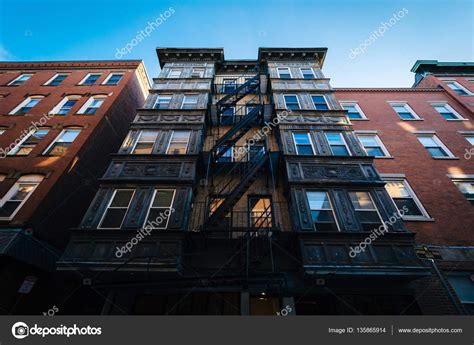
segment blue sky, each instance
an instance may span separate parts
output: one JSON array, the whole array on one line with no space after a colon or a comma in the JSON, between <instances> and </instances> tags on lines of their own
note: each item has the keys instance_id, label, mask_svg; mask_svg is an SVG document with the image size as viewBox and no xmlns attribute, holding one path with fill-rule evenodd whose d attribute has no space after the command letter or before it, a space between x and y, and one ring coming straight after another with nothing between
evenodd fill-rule
<instances>
[{"instance_id":1,"label":"blue sky","mask_svg":"<svg viewBox=\"0 0 474 345\"><path fill-rule=\"evenodd\" d=\"M0 61L114 59L118 48L122 48L152 21L172 7L174 13L122 58L144 59L150 77L157 76L159 69L155 47L223 47L227 59L257 58L257 47L328 47L328 53L323 71L335 87L388 86L411 86L414 78L410 70L416 59L433 59L443 61L474 61L474 0L373 0L369 1L336 0L280 1L238 0L209 1L191 0L180 1L146 0L62 0L0 0ZM371 42L362 53L351 59L351 50L356 48L399 11L406 11L392 26L386 26L384 34Z\"/></svg>"}]
</instances>

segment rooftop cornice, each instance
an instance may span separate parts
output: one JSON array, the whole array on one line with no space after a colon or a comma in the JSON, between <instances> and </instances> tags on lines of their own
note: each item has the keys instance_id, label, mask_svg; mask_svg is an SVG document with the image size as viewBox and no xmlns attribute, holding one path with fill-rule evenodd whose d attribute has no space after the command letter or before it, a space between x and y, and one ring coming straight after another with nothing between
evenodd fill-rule
<instances>
[{"instance_id":1,"label":"rooftop cornice","mask_svg":"<svg viewBox=\"0 0 474 345\"><path fill-rule=\"evenodd\" d=\"M224 59L224 52L223 48L157 48L156 51L158 56L159 62L161 69L167 62L202 62L209 61L219 63L223 63Z\"/></svg>"},{"instance_id":2,"label":"rooftop cornice","mask_svg":"<svg viewBox=\"0 0 474 345\"><path fill-rule=\"evenodd\" d=\"M439 88L341 88L333 87L332 90L336 92L395 92L393 91L400 92L443 92L446 90Z\"/></svg>"},{"instance_id":3,"label":"rooftop cornice","mask_svg":"<svg viewBox=\"0 0 474 345\"><path fill-rule=\"evenodd\" d=\"M65 69L69 70L74 69L121 69L138 68L142 64L142 60L89 60L85 61L22 61L0 62L0 70L48 70L52 69L57 70Z\"/></svg>"},{"instance_id":4,"label":"rooftop cornice","mask_svg":"<svg viewBox=\"0 0 474 345\"><path fill-rule=\"evenodd\" d=\"M424 73L428 72L436 74L440 72L443 73L458 73L464 71L474 72L474 62L441 62L437 60L417 60L414 65L411 69L411 72L416 73Z\"/></svg>"},{"instance_id":5,"label":"rooftop cornice","mask_svg":"<svg viewBox=\"0 0 474 345\"><path fill-rule=\"evenodd\" d=\"M273 61L289 61L293 60L297 61L306 60L312 61L316 60L320 65L321 69L323 65L327 51L327 48L259 48L258 55L258 59L260 62Z\"/></svg>"}]
</instances>

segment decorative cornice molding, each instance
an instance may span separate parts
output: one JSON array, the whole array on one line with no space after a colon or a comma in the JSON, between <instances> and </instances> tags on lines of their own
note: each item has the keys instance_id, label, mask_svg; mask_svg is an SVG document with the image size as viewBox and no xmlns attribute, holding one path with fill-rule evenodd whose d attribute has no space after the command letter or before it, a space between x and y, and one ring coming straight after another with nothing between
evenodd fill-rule
<instances>
[{"instance_id":1,"label":"decorative cornice molding","mask_svg":"<svg viewBox=\"0 0 474 345\"><path fill-rule=\"evenodd\" d=\"M104 69L108 68L117 69L131 68L135 69L139 67L143 60L91 60L89 61L49 61L39 62L35 61L27 62L18 61L6 62L0 62L0 70L45 70L56 69L54 70L67 69L69 70L74 69Z\"/></svg>"}]
</instances>

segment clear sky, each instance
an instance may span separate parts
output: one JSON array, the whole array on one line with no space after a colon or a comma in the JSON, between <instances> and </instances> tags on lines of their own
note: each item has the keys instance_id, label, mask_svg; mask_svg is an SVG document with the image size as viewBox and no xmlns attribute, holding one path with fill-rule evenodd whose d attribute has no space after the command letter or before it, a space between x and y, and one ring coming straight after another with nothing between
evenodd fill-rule
<instances>
[{"instance_id":1,"label":"clear sky","mask_svg":"<svg viewBox=\"0 0 474 345\"><path fill-rule=\"evenodd\" d=\"M187 0L183 1L147 0L0 0L0 60L16 61L105 59L116 59L118 48L125 47L153 21L162 16L160 27L148 30L149 35L132 47L122 59L144 59L150 78L156 76L159 71L155 47L223 47L226 59L257 58L257 47L328 47L328 53L323 71L335 87L386 86L412 86L414 75L409 71L417 59L431 59L443 61L474 61L474 0L309 0L305 1L213 0ZM368 43L364 50L354 50L364 42ZM388 23L380 30L383 21Z\"/></svg>"}]
</instances>

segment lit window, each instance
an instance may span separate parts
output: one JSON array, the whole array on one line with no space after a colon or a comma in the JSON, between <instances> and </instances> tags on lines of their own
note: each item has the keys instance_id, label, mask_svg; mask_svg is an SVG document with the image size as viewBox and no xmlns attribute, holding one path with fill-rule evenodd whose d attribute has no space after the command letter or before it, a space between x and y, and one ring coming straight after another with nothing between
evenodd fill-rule
<instances>
[{"instance_id":1,"label":"lit window","mask_svg":"<svg viewBox=\"0 0 474 345\"><path fill-rule=\"evenodd\" d=\"M180 69L171 69L171 71L169 73L168 78L180 78L182 73L182 70Z\"/></svg>"},{"instance_id":2,"label":"lit window","mask_svg":"<svg viewBox=\"0 0 474 345\"><path fill-rule=\"evenodd\" d=\"M101 74L89 74L78 84L83 85L94 85L97 81L100 78Z\"/></svg>"},{"instance_id":3,"label":"lit window","mask_svg":"<svg viewBox=\"0 0 474 345\"><path fill-rule=\"evenodd\" d=\"M382 223L381 219L379 215L376 207L369 192L361 191L356 191L352 192L349 192L349 196L355 211L357 215L363 231L371 231L377 229Z\"/></svg>"},{"instance_id":4,"label":"lit window","mask_svg":"<svg viewBox=\"0 0 474 345\"><path fill-rule=\"evenodd\" d=\"M103 84L106 85L117 85L120 81L123 78L124 74L118 73L111 73L104 82Z\"/></svg>"},{"instance_id":5,"label":"lit window","mask_svg":"<svg viewBox=\"0 0 474 345\"><path fill-rule=\"evenodd\" d=\"M347 115L351 120L355 120L366 119L366 117L359 105L356 103L345 103L341 102L341 105L343 109L347 111Z\"/></svg>"},{"instance_id":6,"label":"lit window","mask_svg":"<svg viewBox=\"0 0 474 345\"><path fill-rule=\"evenodd\" d=\"M418 135L417 137L420 142L426 149L431 156L435 158L454 157L454 156L442 142L438 139L436 135Z\"/></svg>"},{"instance_id":7,"label":"lit window","mask_svg":"<svg viewBox=\"0 0 474 345\"><path fill-rule=\"evenodd\" d=\"M313 223L316 231L339 231L338 226L335 217L333 209L328 193L323 191L307 191L307 198L310 210Z\"/></svg>"},{"instance_id":8,"label":"lit window","mask_svg":"<svg viewBox=\"0 0 474 345\"><path fill-rule=\"evenodd\" d=\"M186 154L188 144L191 133L191 131L173 131L171 139L168 148L166 152L168 154Z\"/></svg>"},{"instance_id":9,"label":"lit window","mask_svg":"<svg viewBox=\"0 0 474 345\"><path fill-rule=\"evenodd\" d=\"M405 103L401 103L399 104L391 104L391 105L394 110L402 120L416 120L421 118Z\"/></svg>"},{"instance_id":10,"label":"lit window","mask_svg":"<svg viewBox=\"0 0 474 345\"><path fill-rule=\"evenodd\" d=\"M169 109L171 101L172 96L170 95L158 95L153 108L156 109Z\"/></svg>"},{"instance_id":11,"label":"lit window","mask_svg":"<svg viewBox=\"0 0 474 345\"><path fill-rule=\"evenodd\" d=\"M45 150L44 155L55 156L63 156L67 151L77 137L81 131L80 129L66 129L61 132L47 149Z\"/></svg>"},{"instance_id":12,"label":"lit window","mask_svg":"<svg viewBox=\"0 0 474 345\"><path fill-rule=\"evenodd\" d=\"M61 115L66 115L77 102L79 98L80 97L76 97L68 96L63 99L57 106L50 111L50 114Z\"/></svg>"},{"instance_id":13,"label":"lit window","mask_svg":"<svg viewBox=\"0 0 474 345\"><path fill-rule=\"evenodd\" d=\"M144 228L148 226L154 229L166 229L168 225L169 219L172 212L172 207L175 194L175 189L155 189L151 204L150 205L144 226Z\"/></svg>"},{"instance_id":14,"label":"lit window","mask_svg":"<svg viewBox=\"0 0 474 345\"><path fill-rule=\"evenodd\" d=\"M254 228L268 228L272 227L272 214L271 199L267 197L250 197L249 201L251 212L250 217L251 215L251 226Z\"/></svg>"},{"instance_id":15,"label":"lit window","mask_svg":"<svg viewBox=\"0 0 474 345\"><path fill-rule=\"evenodd\" d=\"M23 115L27 113L41 101L43 97L37 96L33 96L35 97L29 97L26 99L10 112L10 115Z\"/></svg>"},{"instance_id":16,"label":"lit window","mask_svg":"<svg viewBox=\"0 0 474 345\"><path fill-rule=\"evenodd\" d=\"M377 134L356 134L359 139L367 154L367 155L377 157L389 157L390 155L380 139Z\"/></svg>"},{"instance_id":17,"label":"lit window","mask_svg":"<svg viewBox=\"0 0 474 345\"><path fill-rule=\"evenodd\" d=\"M32 77L32 74L22 74L16 78L9 83L8 86L19 86L23 84Z\"/></svg>"},{"instance_id":18,"label":"lit window","mask_svg":"<svg viewBox=\"0 0 474 345\"><path fill-rule=\"evenodd\" d=\"M45 177L41 175L24 175L18 179L18 180L10 189L0 201L0 218L7 219L12 219L17 212L18 212L34 191L43 179Z\"/></svg>"},{"instance_id":19,"label":"lit window","mask_svg":"<svg viewBox=\"0 0 474 345\"><path fill-rule=\"evenodd\" d=\"M298 110L300 109L300 105L298 99L299 98L295 95L284 95L284 98L286 109L294 110Z\"/></svg>"},{"instance_id":20,"label":"lit window","mask_svg":"<svg viewBox=\"0 0 474 345\"><path fill-rule=\"evenodd\" d=\"M277 69L279 78L284 79L290 79L292 78L291 73L289 68L279 68Z\"/></svg>"},{"instance_id":21,"label":"lit window","mask_svg":"<svg viewBox=\"0 0 474 345\"><path fill-rule=\"evenodd\" d=\"M311 142L310 133L306 132L302 133L293 133L293 138L296 149L296 153L299 155L314 155L314 149Z\"/></svg>"},{"instance_id":22,"label":"lit window","mask_svg":"<svg viewBox=\"0 0 474 345\"><path fill-rule=\"evenodd\" d=\"M325 135L327 139L331 149L333 155L338 156L350 156L350 153L346 143L343 137L342 133L336 133L332 132L334 133L325 133Z\"/></svg>"},{"instance_id":23,"label":"lit window","mask_svg":"<svg viewBox=\"0 0 474 345\"><path fill-rule=\"evenodd\" d=\"M56 74L56 75L45 83L44 85L54 86L58 86L59 85L67 78L68 74Z\"/></svg>"},{"instance_id":24,"label":"lit window","mask_svg":"<svg viewBox=\"0 0 474 345\"><path fill-rule=\"evenodd\" d=\"M311 98L314 106L316 110L329 110L325 97L321 95L312 95Z\"/></svg>"},{"instance_id":25,"label":"lit window","mask_svg":"<svg viewBox=\"0 0 474 345\"><path fill-rule=\"evenodd\" d=\"M461 96L465 96L472 95L472 93L460 84L454 81L447 81L446 83L448 87L452 89L455 93Z\"/></svg>"},{"instance_id":26,"label":"lit window","mask_svg":"<svg viewBox=\"0 0 474 345\"><path fill-rule=\"evenodd\" d=\"M100 107L101 107L105 100L105 96L93 96L86 102L78 112L78 114L82 114L91 115L95 114Z\"/></svg>"},{"instance_id":27,"label":"lit window","mask_svg":"<svg viewBox=\"0 0 474 345\"><path fill-rule=\"evenodd\" d=\"M407 181L405 179L401 180L388 180L385 187L389 195L390 195L398 209L401 215L403 215L404 219L429 218L429 216Z\"/></svg>"},{"instance_id":28,"label":"lit window","mask_svg":"<svg viewBox=\"0 0 474 345\"><path fill-rule=\"evenodd\" d=\"M474 180L463 180L457 179L459 180L453 180L453 182L458 188L461 192L471 204L474 204Z\"/></svg>"},{"instance_id":29,"label":"lit window","mask_svg":"<svg viewBox=\"0 0 474 345\"><path fill-rule=\"evenodd\" d=\"M127 212L134 194L136 190L132 189L116 189L109 203L99 224L99 228L112 229L119 229L122 227L123 221Z\"/></svg>"},{"instance_id":30,"label":"lit window","mask_svg":"<svg viewBox=\"0 0 474 345\"><path fill-rule=\"evenodd\" d=\"M453 108L446 104L442 105L433 105L434 109L444 118L447 120L459 120L464 118L456 112Z\"/></svg>"},{"instance_id":31,"label":"lit window","mask_svg":"<svg viewBox=\"0 0 474 345\"><path fill-rule=\"evenodd\" d=\"M310 68L300 68L300 70L302 74L304 79L315 79L314 73L312 69Z\"/></svg>"},{"instance_id":32,"label":"lit window","mask_svg":"<svg viewBox=\"0 0 474 345\"><path fill-rule=\"evenodd\" d=\"M151 154L153 151L153 147L156 141L158 135L158 131L150 131L142 130L139 134L138 138L133 149L132 150L132 154Z\"/></svg>"},{"instance_id":33,"label":"lit window","mask_svg":"<svg viewBox=\"0 0 474 345\"><path fill-rule=\"evenodd\" d=\"M12 150L8 152L8 156L25 156L29 154L39 142L41 140L48 134L49 130L47 129L36 129L38 130L33 130L28 133Z\"/></svg>"},{"instance_id":34,"label":"lit window","mask_svg":"<svg viewBox=\"0 0 474 345\"><path fill-rule=\"evenodd\" d=\"M198 99L198 95L185 95L183 101L181 109L193 109L197 108Z\"/></svg>"}]
</instances>

